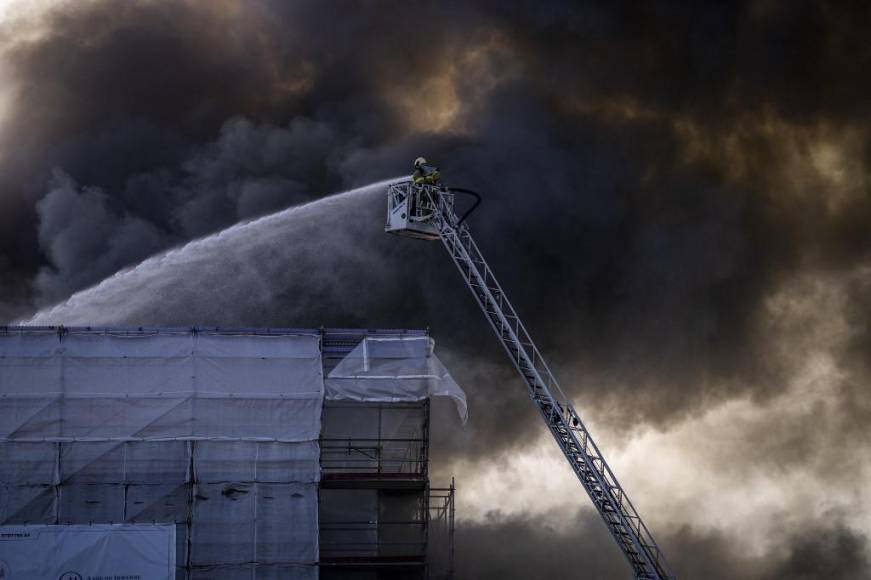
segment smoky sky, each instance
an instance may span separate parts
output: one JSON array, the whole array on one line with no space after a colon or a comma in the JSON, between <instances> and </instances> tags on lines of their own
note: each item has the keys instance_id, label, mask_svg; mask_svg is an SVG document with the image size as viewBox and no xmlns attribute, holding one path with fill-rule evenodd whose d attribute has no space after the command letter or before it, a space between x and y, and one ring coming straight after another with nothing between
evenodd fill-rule
<instances>
[{"instance_id":1,"label":"smoky sky","mask_svg":"<svg viewBox=\"0 0 871 580\"><path fill-rule=\"evenodd\" d=\"M618 550L609 537L601 532L598 516L590 510L581 512L571 521L571 531L555 529L547 516L524 516L506 517L496 514L479 523L468 524L459 530L457 540L458 557L465 565L458 577L465 579L529 578L539 580L550 578L572 576L594 580L627 577ZM845 579L866 577L869 563L861 556L865 539L836 523L819 522L818 535L784 538L785 551L756 558L734 552L730 547L728 538L716 533L699 533L688 528L679 529L671 536L662 539L667 547L682 554L681 577L717 580L740 578L757 580L830 578ZM489 559L477 557L482 553L491 554Z\"/></svg>"},{"instance_id":2,"label":"smoky sky","mask_svg":"<svg viewBox=\"0 0 871 580\"><path fill-rule=\"evenodd\" d=\"M794 418L777 417L735 444L744 458L848 482L857 476L850 459L868 450L871 221L869 122L870 9L863 3L756 2L723 3L441 2L197 2L63 2L0 22L0 320L23 320L148 258L238 223L411 171L410 161L423 154L440 167L448 183L482 192L485 203L470 221L478 243L563 383L623 444L645 429L664 431L728 401L747 400L776 409L813 345L830 344L839 380L818 437ZM485 463L495 454L522 449L542 433L531 405L441 247L381 235L384 199L377 190L273 222L281 226L226 234L233 247L213 246L131 271L112 296L87 292L39 321L56 323L257 326L430 327L442 357L469 393L472 419L466 429L435 430L437 458ZM729 543L732 531L675 525L659 534L683 578L856 578L868 574L867 541L839 512L827 517L785 522L782 537L760 557L743 554ZM619 556L600 562L598 544L609 540L581 511L571 532L551 529L545 516L494 515L460 530L466 578L548 577L571 546L593 542L570 556L594 578L624 573ZM474 556L501 546L524 546L499 564ZM843 314L845 330L821 331L832 318L823 303ZM836 298L815 300L822 283L838 288Z\"/></svg>"}]
</instances>

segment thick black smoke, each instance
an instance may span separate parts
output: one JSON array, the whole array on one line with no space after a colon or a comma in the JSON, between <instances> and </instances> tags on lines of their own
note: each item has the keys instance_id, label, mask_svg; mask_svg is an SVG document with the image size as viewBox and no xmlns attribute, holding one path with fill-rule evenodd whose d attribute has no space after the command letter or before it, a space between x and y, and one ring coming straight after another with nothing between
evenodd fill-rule
<instances>
[{"instance_id":1,"label":"thick black smoke","mask_svg":"<svg viewBox=\"0 0 871 580\"><path fill-rule=\"evenodd\" d=\"M65 2L26 22L12 17L1 23L0 171L0 319L20 319L161 251L243 220L408 171L409 161L422 153L440 165L449 182L484 192L485 206L471 220L479 243L563 383L598 419L626 437L646 428L664 429L726 401L750 399L766 405L788 390L806 347L801 340L831 317L825 312L777 315L777 295L790 304L814 293L795 278L834 282L844 293L837 305L850 327L832 356L843 373L821 430L808 430L797 417L777 417L741 445L741 455L821 474L836 460L842 482L852 478L851 457L867 452L871 362L868 355L871 198L869 191L869 10L862 4L752 2L747 4L611 3L607 8L574 2L369 3L363 6L316 2ZM91 321L95 323L296 326L431 326L449 366L470 392L473 420L466 431L439 436L443 455L485 462L490 454L524 447L540 434L531 405L440 248L379 237L381 201L352 203L353 211L299 223L206 271L194 268L142 285ZM789 530L768 564L728 550L728 540L699 533L671 534L672 558L693 577L858 577L867 567L864 539L842 526L816 522ZM466 531L470 546L528 536L530 547L550 536L543 520L498 516ZM835 561L851 567L840 576L814 572L815 562ZM504 569L470 562L471 577L497 577Z\"/></svg>"},{"instance_id":2,"label":"thick black smoke","mask_svg":"<svg viewBox=\"0 0 871 580\"><path fill-rule=\"evenodd\" d=\"M573 518L568 529L555 528L551 522L555 516L532 515L511 517L493 514L480 523L465 524L457 534L457 557L461 565L457 576L463 580L495 580L507 578L525 578L531 580L546 580L559 577L577 577L598 580L627 577L618 549L604 531L598 516L590 510L581 510ZM780 580L785 578L848 580L867 577L869 567L868 540L845 527L835 518L832 522L820 521L813 534L792 534L784 540L785 549L760 556L749 555L736 548L731 539L715 532L702 532L686 527L661 540L668 553L680 553L682 559L674 566L679 578L714 580Z\"/></svg>"}]
</instances>

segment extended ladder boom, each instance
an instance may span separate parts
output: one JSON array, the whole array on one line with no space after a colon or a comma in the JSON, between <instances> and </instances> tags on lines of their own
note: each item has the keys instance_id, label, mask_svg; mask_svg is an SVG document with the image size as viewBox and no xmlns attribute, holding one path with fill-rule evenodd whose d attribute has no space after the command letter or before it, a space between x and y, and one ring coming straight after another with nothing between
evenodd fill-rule
<instances>
[{"instance_id":1,"label":"extended ladder boom","mask_svg":"<svg viewBox=\"0 0 871 580\"><path fill-rule=\"evenodd\" d=\"M670 572L664 556L594 442L570 401L562 390L481 253L465 223L460 223L453 209L453 196L445 190L430 186L416 186L410 183L391 184L389 195L409 200L406 210L410 217L432 229L442 241L515 367L526 383L530 397L538 409L547 426L632 568L637 580L672 580L676 577Z\"/></svg>"}]
</instances>

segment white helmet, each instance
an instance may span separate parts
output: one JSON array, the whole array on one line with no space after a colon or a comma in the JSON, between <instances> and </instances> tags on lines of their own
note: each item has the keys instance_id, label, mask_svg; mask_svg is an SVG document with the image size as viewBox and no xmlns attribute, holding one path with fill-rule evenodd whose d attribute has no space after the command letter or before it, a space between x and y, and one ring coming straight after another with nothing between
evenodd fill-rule
<instances>
[{"instance_id":1,"label":"white helmet","mask_svg":"<svg viewBox=\"0 0 871 580\"><path fill-rule=\"evenodd\" d=\"M417 168L426 163L427 163L426 159L423 157L418 157L414 162L414 167Z\"/></svg>"}]
</instances>

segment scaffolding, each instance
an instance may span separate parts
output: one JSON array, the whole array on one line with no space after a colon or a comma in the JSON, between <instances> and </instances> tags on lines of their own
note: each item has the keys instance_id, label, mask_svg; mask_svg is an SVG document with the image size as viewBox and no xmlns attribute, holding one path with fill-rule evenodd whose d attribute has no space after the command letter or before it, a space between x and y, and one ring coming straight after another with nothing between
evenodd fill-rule
<instances>
[{"instance_id":1,"label":"scaffolding","mask_svg":"<svg viewBox=\"0 0 871 580\"><path fill-rule=\"evenodd\" d=\"M324 403L321 440L321 480L319 504L321 578L399 579L406 580L449 580L453 573L454 482L447 488L431 487L429 477L430 400L425 398L418 401L369 403L344 400L328 400ZM326 336L323 344L325 373L327 377L367 337L350 331ZM401 335L410 339L427 335L411 331ZM391 330L375 337L390 335Z\"/></svg>"},{"instance_id":2,"label":"scaffolding","mask_svg":"<svg viewBox=\"0 0 871 580\"><path fill-rule=\"evenodd\" d=\"M449 487L431 487L429 491L429 529L430 535L428 545L429 554L427 559L430 563L429 576L432 580L448 580L454 577L454 543L455 521L455 495L456 489L454 477Z\"/></svg>"},{"instance_id":3,"label":"scaffolding","mask_svg":"<svg viewBox=\"0 0 871 580\"><path fill-rule=\"evenodd\" d=\"M336 572L342 577L427 579L430 569L429 392L413 381L408 400L364 402L342 399L342 383L326 389L324 378L368 337L401 361L410 346L431 353L431 341L425 331L172 328L0 328L0 526L122 524L168 524L176 530L176 578L289 578L310 580ZM365 394L367 377L339 378Z\"/></svg>"},{"instance_id":4,"label":"scaffolding","mask_svg":"<svg viewBox=\"0 0 871 580\"><path fill-rule=\"evenodd\" d=\"M455 485L453 479L449 487L431 487L428 474L430 402L426 400L414 403L379 403L327 402L324 407L323 436L320 441L322 475L319 500L321 578L345 578L349 572L369 572L368 578L394 578L446 580L453 577L453 540L455 513L454 501Z\"/></svg>"}]
</instances>

